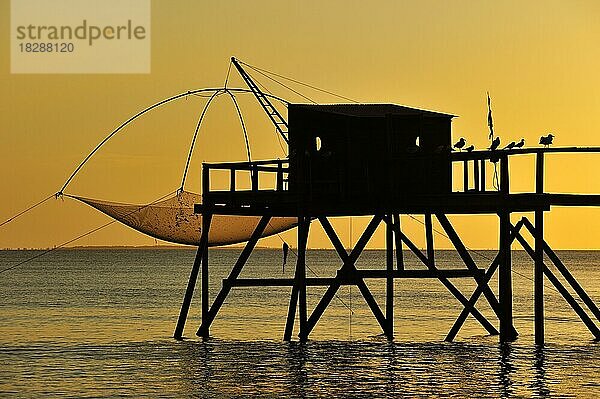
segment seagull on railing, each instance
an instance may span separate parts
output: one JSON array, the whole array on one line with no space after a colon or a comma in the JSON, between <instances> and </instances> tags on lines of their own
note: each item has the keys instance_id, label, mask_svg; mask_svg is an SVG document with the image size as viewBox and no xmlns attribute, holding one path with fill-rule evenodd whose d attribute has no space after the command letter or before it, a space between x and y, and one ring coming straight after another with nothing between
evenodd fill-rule
<instances>
[{"instance_id":1,"label":"seagull on railing","mask_svg":"<svg viewBox=\"0 0 600 399\"><path fill-rule=\"evenodd\" d=\"M474 149L475 148L474 145L471 145L467 147L466 146L465 151L470 152L472 152Z\"/></svg>"},{"instance_id":2,"label":"seagull on railing","mask_svg":"<svg viewBox=\"0 0 600 399\"><path fill-rule=\"evenodd\" d=\"M515 144L514 148L522 148L524 146L525 142L524 138L520 138L522 139L517 143Z\"/></svg>"},{"instance_id":3,"label":"seagull on railing","mask_svg":"<svg viewBox=\"0 0 600 399\"><path fill-rule=\"evenodd\" d=\"M509 150L515 147L516 146L516 142L515 141L511 141L510 143L506 145L503 149L508 150Z\"/></svg>"},{"instance_id":4,"label":"seagull on railing","mask_svg":"<svg viewBox=\"0 0 600 399\"><path fill-rule=\"evenodd\" d=\"M500 139L501 138L497 137L492 141L490 148L489 146L489 150L493 151L495 150L499 147L500 143Z\"/></svg>"},{"instance_id":5,"label":"seagull on railing","mask_svg":"<svg viewBox=\"0 0 600 399\"><path fill-rule=\"evenodd\" d=\"M544 136L540 137L539 145L540 144L545 146L546 148L553 143L553 139L555 136L551 133L550 133L546 136Z\"/></svg>"},{"instance_id":6,"label":"seagull on railing","mask_svg":"<svg viewBox=\"0 0 600 399\"><path fill-rule=\"evenodd\" d=\"M460 151L462 151L462 149L466 144L466 140L462 137L461 137L458 142L455 143L453 147L459 150Z\"/></svg>"}]
</instances>

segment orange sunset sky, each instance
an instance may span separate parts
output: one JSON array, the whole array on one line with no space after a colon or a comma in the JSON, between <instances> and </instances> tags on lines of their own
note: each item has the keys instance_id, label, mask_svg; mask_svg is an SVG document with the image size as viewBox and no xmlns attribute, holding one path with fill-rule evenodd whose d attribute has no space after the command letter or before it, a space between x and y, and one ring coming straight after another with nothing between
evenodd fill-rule
<instances>
[{"instance_id":1,"label":"orange sunset sky","mask_svg":"<svg viewBox=\"0 0 600 399\"><path fill-rule=\"evenodd\" d=\"M536 146L541 134L555 133L555 146L600 146L600 1L544 1L228 1L156 0L152 2L151 74L11 74L9 45L10 1L0 0L2 35L0 41L0 128L1 142L0 173L0 222L59 189L82 158L116 126L139 110L166 97L192 89L222 86L231 55L249 63L364 102L388 102L458 114L453 123L453 140L463 137L480 149L487 146L486 91L491 92L496 132L505 143L525 137L526 146ZM205 99L193 97L166 106L139 121L107 144L68 187L68 193L115 201L141 203L150 202L179 187L189 143ZM56 246L111 219L71 199L53 200L0 229L0 248ZM200 161L233 161L245 159L244 139L232 104L223 95L208 116L194 154L187 190L200 192ZM546 237L554 248L597 249L600 236L600 209L555 209L546 215ZM551 192L600 193L598 156L549 155L547 159L546 188ZM252 96L239 97L247 122L254 159L282 157L272 126ZM497 244L497 217L452 217L467 246L474 248L494 248ZM116 224L71 245L154 245L155 240ZM533 157L512 164L512 190L533 190ZM402 222L409 236L422 246L422 226L405 217ZM316 224L309 241L310 247L330 247ZM296 95L262 79L275 93L291 101L302 102ZM334 224L347 244L350 240L347 218ZM336 102L335 98L305 89L301 90L319 102ZM368 219L353 219L354 240ZM383 247L384 233L379 230L369 247ZM258 245L280 246L280 240L271 237ZM233 73L229 85L239 87L244 83ZM436 246L446 249L450 244L439 238ZM294 233L283 234L295 246Z\"/></svg>"}]
</instances>

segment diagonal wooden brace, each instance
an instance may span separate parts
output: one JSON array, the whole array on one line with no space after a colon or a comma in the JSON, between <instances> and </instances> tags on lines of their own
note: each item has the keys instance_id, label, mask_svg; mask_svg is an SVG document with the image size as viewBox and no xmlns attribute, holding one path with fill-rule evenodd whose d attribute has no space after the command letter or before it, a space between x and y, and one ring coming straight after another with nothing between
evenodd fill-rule
<instances>
[{"instance_id":1,"label":"diagonal wooden brace","mask_svg":"<svg viewBox=\"0 0 600 399\"><path fill-rule=\"evenodd\" d=\"M544 263L543 273L578 315L582 321L594 336L596 340L600 340L600 330L569 291L564 287L560 281ZM520 233L516 233L516 238L531 258L535 260L535 251L524 238Z\"/></svg>"},{"instance_id":2,"label":"diagonal wooden brace","mask_svg":"<svg viewBox=\"0 0 600 399\"><path fill-rule=\"evenodd\" d=\"M400 236L402 240L413 253L431 270L435 270L437 268L430 263L428 259L416 246L404 233L400 232ZM470 312L480 324L492 335L497 335L498 333L497 329L488 321L486 317L482 314L473 306L468 309L467 316ZM466 308L468 305L468 299L446 278L442 276L439 280L461 303Z\"/></svg>"},{"instance_id":3,"label":"diagonal wooden brace","mask_svg":"<svg viewBox=\"0 0 600 399\"><path fill-rule=\"evenodd\" d=\"M482 284L479 284L469 299L467 304L458 317L445 339L447 342L453 341L462 326L463 325L472 309L474 309L477 302L484 290L484 287L488 287L489 280L493 277L499 265L500 258L500 254L497 254L482 279ZM510 238L511 243L514 241L516 232L520 231L523 225L523 221L519 221L513 228Z\"/></svg>"},{"instance_id":4,"label":"diagonal wooden brace","mask_svg":"<svg viewBox=\"0 0 600 399\"><path fill-rule=\"evenodd\" d=\"M386 319L370 291L362 279L354 274L356 271L355 263L376 229L383 219L383 215L375 215L357 242L353 250L348 254L345 250L335 231L326 217L320 217L319 219L325 231L344 263L338 272L334 282L330 285L308 319L305 331L299 338L306 339L339 289L343 280L350 278L358 287L379 323L385 333Z\"/></svg>"},{"instance_id":5,"label":"diagonal wooden brace","mask_svg":"<svg viewBox=\"0 0 600 399\"><path fill-rule=\"evenodd\" d=\"M594 315L599 322L600 320L600 310L581 285L577 281L564 264L544 239L543 241L543 250L561 274L579 296L589 309ZM537 230L527 218L523 218L524 225L535 238Z\"/></svg>"},{"instance_id":6,"label":"diagonal wooden brace","mask_svg":"<svg viewBox=\"0 0 600 399\"><path fill-rule=\"evenodd\" d=\"M477 270L477 266L448 219L446 215L442 214L436 214L436 216L463 261L468 269L472 271ZM482 286L485 297L497 316L499 315L499 304L498 300L487 283L484 283L480 277L476 276L475 278L479 286Z\"/></svg>"}]
</instances>

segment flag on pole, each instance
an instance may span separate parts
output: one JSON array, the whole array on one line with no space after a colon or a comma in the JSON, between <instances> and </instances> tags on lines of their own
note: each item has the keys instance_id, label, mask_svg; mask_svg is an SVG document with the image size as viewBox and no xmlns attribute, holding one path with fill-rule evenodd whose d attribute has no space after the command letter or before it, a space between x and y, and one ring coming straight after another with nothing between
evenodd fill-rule
<instances>
[{"instance_id":1,"label":"flag on pole","mask_svg":"<svg viewBox=\"0 0 600 399\"><path fill-rule=\"evenodd\" d=\"M491 105L491 100L489 94L489 92L487 92L487 96L488 114L488 125L490 133L488 137L491 141L494 137L493 123Z\"/></svg>"}]
</instances>

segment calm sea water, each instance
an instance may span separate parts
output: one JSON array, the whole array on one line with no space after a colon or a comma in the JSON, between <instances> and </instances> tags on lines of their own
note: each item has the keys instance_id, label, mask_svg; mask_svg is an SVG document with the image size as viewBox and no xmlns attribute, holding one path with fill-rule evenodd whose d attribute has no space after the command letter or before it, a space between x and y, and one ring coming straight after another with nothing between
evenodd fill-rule
<instances>
[{"instance_id":1,"label":"calm sea water","mask_svg":"<svg viewBox=\"0 0 600 399\"><path fill-rule=\"evenodd\" d=\"M432 280L401 280L396 282L395 341L391 343L381 337L379 327L356 289L343 287L311 335L309 343L282 342L289 288L235 288L211 328L212 339L204 343L194 335L200 321L199 294L195 295L183 342L171 338L193 258L193 250L60 250L0 276L0 397L197 397L201 398L280 397L365 397L600 397L600 344L593 342L591 335L556 291L546 284L547 346L536 350L532 337L532 265L522 252L514 252L515 324L521 335L517 341L503 347L470 317L454 343L442 342L462 307L439 282ZM596 302L600 302L600 252L560 252L560 256ZM292 276L293 265L282 271L280 250L256 250L242 276ZM212 299L240 251L231 249L210 251ZM308 252L309 275L330 276L341 263L333 251L317 250ZM359 268L382 268L386 259L383 251L366 251L359 260ZM5 267L34 255L36 251L0 251L0 266ZM452 251L436 252L440 268L461 267L459 260ZM368 280L369 286L383 307L384 283ZM309 310L318 302L323 289L308 287ZM455 279L456 285L468 296L475 286L470 281ZM480 252L472 256L484 266L493 253ZM490 308L481 300L478 308L494 322ZM416 259L405 253L408 267L421 267Z\"/></svg>"}]
</instances>

